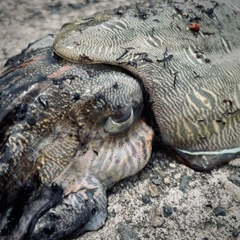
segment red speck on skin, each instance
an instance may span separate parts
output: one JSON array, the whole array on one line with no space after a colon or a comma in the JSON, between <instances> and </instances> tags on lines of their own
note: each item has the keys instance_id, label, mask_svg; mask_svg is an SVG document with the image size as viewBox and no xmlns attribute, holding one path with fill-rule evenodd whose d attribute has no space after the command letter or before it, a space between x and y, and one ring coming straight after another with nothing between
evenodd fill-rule
<instances>
[{"instance_id":1,"label":"red speck on skin","mask_svg":"<svg viewBox=\"0 0 240 240\"><path fill-rule=\"evenodd\" d=\"M195 32L199 32L200 28L200 25L197 23L190 23L189 28L191 31Z\"/></svg>"}]
</instances>

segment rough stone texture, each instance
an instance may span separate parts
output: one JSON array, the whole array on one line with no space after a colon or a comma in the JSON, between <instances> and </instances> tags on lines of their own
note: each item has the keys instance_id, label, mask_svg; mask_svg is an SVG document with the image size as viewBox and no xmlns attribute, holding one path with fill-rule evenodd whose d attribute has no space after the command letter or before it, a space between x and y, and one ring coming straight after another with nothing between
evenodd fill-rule
<instances>
[{"instance_id":1,"label":"rough stone texture","mask_svg":"<svg viewBox=\"0 0 240 240\"><path fill-rule=\"evenodd\" d=\"M108 218L105 227L95 232L87 233L79 239L185 239L223 239L240 240L240 187L237 183L240 176L239 164L224 166L209 173L202 173L196 172L177 162L164 150L155 153L146 168L138 174L115 185L108 194L109 205L108 210ZM10 0L0 1L0 67L4 64L7 58L20 52L29 43L50 33L57 33L63 23L73 20L80 16L85 16L104 9L114 8L121 4L126 4L133 1L100 1L96 0L74 1L34 0L30 1ZM220 207L225 210L226 216L216 215L214 210ZM163 207L171 209L172 213L168 217L164 216ZM159 194L153 197L149 191L149 187Z\"/></svg>"}]
</instances>

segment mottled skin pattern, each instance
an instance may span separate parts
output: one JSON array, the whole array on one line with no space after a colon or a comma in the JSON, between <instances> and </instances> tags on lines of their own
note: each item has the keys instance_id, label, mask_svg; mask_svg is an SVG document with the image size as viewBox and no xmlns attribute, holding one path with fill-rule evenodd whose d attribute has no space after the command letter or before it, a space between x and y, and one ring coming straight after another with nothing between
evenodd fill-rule
<instances>
[{"instance_id":1,"label":"mottled skin pattern","mask_svg":"<svg viewBox=\"0 0 240 240\"><path fill-rule=\"evenodd\" d=\"M142 91L138 81L122 72L122 70L112 66L72 64L54 55L52 50L53 36L49 36L31 45L19 55L9 60L2 72L1 83L1 154L0 174L1 212L1 239L25 239L31 235L31 239L59 239L64 236L75 237L89 230L96 230L104 224L106 217L106 190L120 180L136 173L142 169L150 158L153 135L153 131L142 119L138 119L130 129L121 132L116 135L106 132L111 130L105 121L110 115L115 121L120 118L119 124L123 125L126 120L123 116L129 117L129 107L142 108ZM35 232L31 234L36 223Z\"/></svg>"},{"instance_id":2,"label":"mottled skin pattern","mask_svg":"<svg viewBox=\"0 0 240 240\"><path fill-rule=\"evenodd\" d=\"M0 174L0 219L0 239L67 239L76 237L87 231L96 230L105 224L106 215L106 190L120 180L136 173L144 167L150 157L153 132L143 117L138 118L142 107L142 88L137 79L141 80L147 93L145 99L145 106L148 111L151 104L161 139L163 143L173 149L194 168L208 169L234 158L239 154L240 88L240 47L239 34L240 21L233 14L239 14L239 2L234 0L229 4L224 4L220 1L213 2L203 1L168 3L138 5L128 8L120 8L111 12L102 13L64 25L54 44L54 51L66 60L55 55L52 50L53 36L49 36L31 45L21 54L9 60L1 74L0 125L1 147ZM192 22L199 24L200 29L189 27Z\"/></svg>"}]
</instances>

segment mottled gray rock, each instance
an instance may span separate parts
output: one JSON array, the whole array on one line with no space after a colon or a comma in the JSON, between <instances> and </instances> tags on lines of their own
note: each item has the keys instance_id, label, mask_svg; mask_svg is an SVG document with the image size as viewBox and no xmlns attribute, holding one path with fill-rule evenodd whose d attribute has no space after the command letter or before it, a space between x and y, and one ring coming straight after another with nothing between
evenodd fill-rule
<instances>
[{"instance_id":1,"label":"mottled gray rock","mask_svg":"<svg viewBox=\"0 0 240 240\"><path fill-rule=\"evenodd\" d=\"M149 190L150 196L154 198L154 197L158 197L159 196L159 192L158 188L155 184L151 183L149 185Z\"/></svg>"},{"instance_id":2,"label":"mottled gray rock","mask_svg":"<svg viewBox=\"0 0 240 240\"><path fill-rule=\"evenodd\" d=\"M185 193L186 192L186 188L188 184L189 180L189 177L187 175L183 174L180 181L181 181L180 184L180 190Z\"/></svg>"},{"instance_id":3,"label":"mottled gray rock","mask_svg":"<svg viewBox=\"0 0 240 240\"><path fill-rule=\"evenodd\" d=\"M164 184L166 184L166 185L170 184L170 182L171 180L167 177L163 179Z\"/></svg>"},{"instance_id":4,"label":"mottled gray rock","mask_svg":"<svg viewBox=\"0 0 240 240\"><path fill-rule=\"evenodd\" d=\"M151 180L153 184L158 185L160 185L160 182L158 178L152 178Z\"/></svg>"},{"instance_id":5,"label":"mottled gray rock","mask_svg":"<svg viewBox=\"0 0 240 240\"><path fill-rule=\"evenodd\" d=\"M240 167L240 158L238 158L234 160L229 163L229 165L237 167Z\"/></svg>"},{"instance_id":6,"label":"mottled gray rock","mask_svg":"<svg viewBox=\"0 0 240 240\"><path fill-rule=\"evenodd\" d=\"M163 224L165 220L163 216L163 213L161 212L162 211L156 208L152 208L150 212L151 224L154 227L161 227Z\"/></svg>"},{"instance_id":7,"label":"mottled gray rock","mask_svg":"<svg viewBox=\"0 0 240 240\"><path fill-rule=\"evenodd\" d=\"M240 203L240 188L231 182L227 180L224 183L224 187L227 191L232 197L235 201Z\"/></svg>"},{"instance_id":8,"label":"mottled gray rock","mask_svg":"<svg viewBox=\"0 0 240 240\"><path fill-rule=\"evenodd\" d=\"M144 195L143 197L142 195L142 200L144 204L147 204L151 202L150 197L146 195Z\"/></svg>"},{"instance_id":9,"label":"mottled gray rock","mask_svg":"<svg viewBox=\"0 0 240 240\"><path fill-rule=\"evenodd\" d=\"M119 224L118 229L118 231L120 235L120 240L139 240L138 236L137 235L134 230L133 230L127 226L123 225L124 224Z\"/></svg>"},{"instance_id":10,"label":"mottled gray rock","mask_svg":"<svg viewBox=\"0 0 240 240\"><path fill-rule=\"evenodd\" d=\"M228 179L233 182L233 183L239 187L240 187L240 177L236 175L230 175Z\"/></svg>"},{"instance_id":11,"label":"mottled gray rock","mask_svg":"<svg viewBox=\"0 0 240 240\"><path fill-rule=\"evenodd\" d=\"M163 206L163 209L164 217L168 217L171 216L173 212L171 207L169 206Z\"/></svg>"},{"instance_id":12,"label":"mottled gray rock","mask_svg":"<svg viewBox=\"0 0 240 240\"><path fill-rule=\"evenodd\" d=\"M223 207L219 206L213 210L216 216L226 216L227 215L226 211Z\"/></svg>"}]
</instances>

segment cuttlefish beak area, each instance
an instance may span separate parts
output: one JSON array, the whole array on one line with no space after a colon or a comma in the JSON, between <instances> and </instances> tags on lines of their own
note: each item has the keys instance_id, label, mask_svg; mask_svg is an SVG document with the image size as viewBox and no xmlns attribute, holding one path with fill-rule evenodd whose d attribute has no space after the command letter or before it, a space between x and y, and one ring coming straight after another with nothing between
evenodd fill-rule
<instances>
[{"instance_id":1,"label":"cuttlefish beak area","mask_svg":"<svg viewBox=\"0 0 240 240\"><path fill-rule=\"evenodd\" d=\"M124 178L135 174L145 166L151 155L153 135L153 130L143 121L140 118L133 126L126 131L117 135L111 135L104 133L104 130L93 138L88 144L86 152L83 155L82 150L77 152L67 167L57 178L52 181L63 188L63 197L58 203L43 214L38 220L32 234L32 239L57 239L64 234L72 237L76 237L87 231L95 230L104 225L107 215L107 205L106 190L115 183ZM46 170L50 174L51 170L50 168Z\"/></svg>"},{"instance_id":2,"label":"cuttlefish beak area","mask_svg":"<svg viewBox=\"0 0 240 240\"><path fill-rule=\"evenodd\" d=\"M128 130L118 134L110 134L105 132L104 129L99 129L99 132L92 133L92 139L83 147L85 150L80 149L71 160L71 162L67 167L54 181L62 186L64 190L64 194L67 194L78 191L82 184L82 178L86 176L93 176L101 181L107 190L108 189L117 182L140 171L147 163L151 155L154 132L142 119L140 119L131 126ZM52 172L49 167L47 171ZM45 172L45 176L49 174Z\"/></svg>"},{"instance_id":3,"label":"cuttlefish beak area","mask_svg":"<svg viewBox=\"0 0 240 240\"><path fill-rule=\"evenodd\" d=\"M107 200L106 191L115 183L122 179L135 174L141 170L147 163L151 155L153 138L154 134L153 130L140 118L127 130L118 134L110 134L105 132L103 128L99 128L98 131L89 131L88 137L81 134L74 140L74 131L78 132L79 128L72 127L71 139L68 137L54 137L57 133L58 129L54 132L46 139L51 147L47 147L43 150L39 151L38 162L44 164L38 169L42 183L40 187L31 192L28 200L22 205L16 205L22 208L22 213L18 222L10 226L8 222L8 216L14 212L11 207L5 215L3 216L1 228L5 234L7 230L9 239L20 239L19 236L23 238L27 236L31 239L62 239L62 235L69 239L80 236L87 231L97 230L105 224L107 213ZM79 140L84 137L85 142L88 142L83 145L79 144ZM66 151L69 154L59 154ZM12 229L9 236L9 229ZM69 158L65 157L70 154Z\"/></svg>"}]
</instances>

